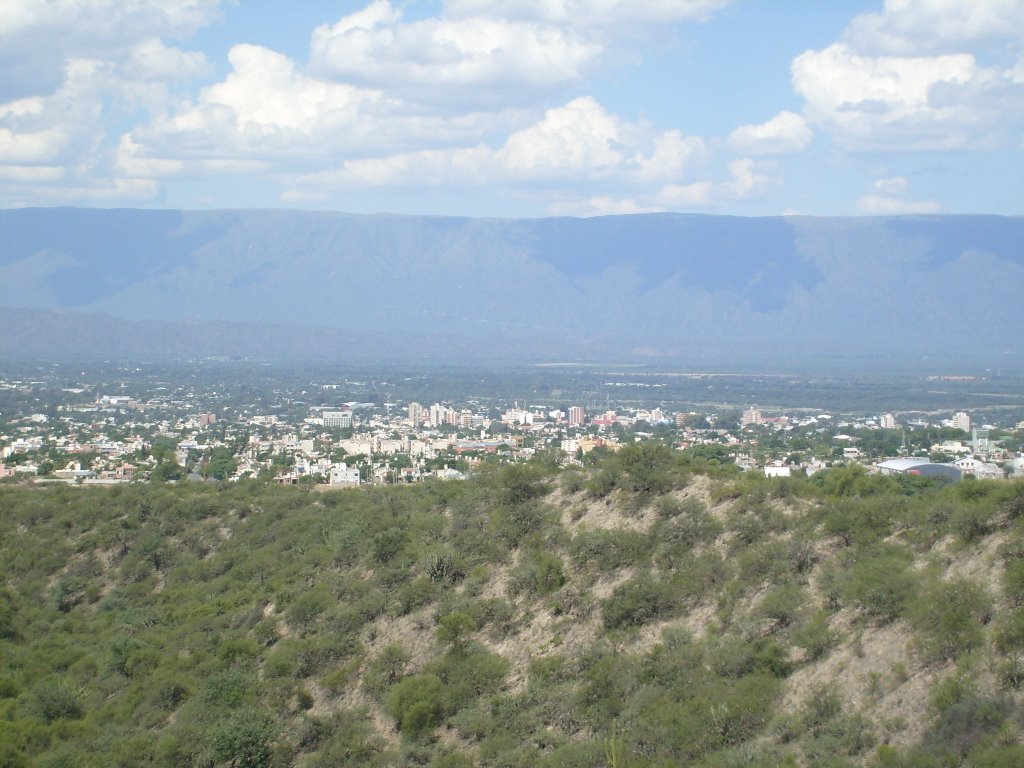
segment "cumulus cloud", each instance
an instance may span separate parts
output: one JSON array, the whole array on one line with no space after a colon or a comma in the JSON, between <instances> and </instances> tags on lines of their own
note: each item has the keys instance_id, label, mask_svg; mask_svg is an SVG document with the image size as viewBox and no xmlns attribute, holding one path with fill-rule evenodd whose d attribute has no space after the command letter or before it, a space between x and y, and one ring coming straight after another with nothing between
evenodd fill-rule
<instances>
[{"instance_id":1,"label":"cumulus cloud","mask_svg":"<svg viewBox=\"0 0 1024 768\"><path fill-rule=\"evenodd\" d=\"M269 47L235 44L227 54L229 71L198 90L195 83L212 72L210 60L181 41L218 16L219 0L9 0L0 9L0 57L11 55L36 71L20 85L23 93L0 95L0 198L22 200L21 191L40 200L154 199L163 180L217 173L255 175L279 184L284 202L321 201L334 192L367 186L416 188L444 184L471 188L496 183L518 190L544 189L567 200L589 184L604 183L628 190L624 195L589 194L592 210L648 210L660 206L648 190L692 185L711 152L701 138L616 115L591 97L566 95L628 37L658 32L679 21L704 21L729 0L450 0L433 16L410 18L397 0L371 0L359 10L311 31L308 67ZM710 196L754 194L767 180L748 159L731 169L729 180L712 183Z\"/></svg>"},{"instance_id":2,"label":"cumulus cloud","mask_svg":"<svg viewBox=\"0 0 1024 768\"><path fill-rule=\"evenodd\" d=\"M205 163L214 158L264 162L280 172L300 173L332 161L385 157L383 161L368 161L362 170L373 167L402 167L404 160L387 156L429 147L473 146L487 132L522 119L515 111L477 113L469 112L454 116L428 114L379 90L319 79L300 71L289 57L261 46L241 45L231 48L228 58L233 70L221 81L201 90L197 98L176 111L133 129L121 146L130 146L133 159L164 158Z\"/></svg>"},{"instance_id":3,"label":"cumulus cloud","mask_svg":"<svg viewBox=\"0 0 1024 768\"><path fill-rule=\"evenodd\" d=\"M666 184L655 190L640 193L630 197L620 197L600 195L561 200L549 207L549 213L559 215L566 214L586 216L620 213L630 213L668 211L715 210L741 201L759 197L782 183L780 178L769 173L752 158L742 158L732 161L728 166L728 177L716 179L703 179L686 183L674 183Z\"/></svg>"},{"instance_id":4,"label":"cumulus cloud","mask_svg":"<svg viewBox=\"0 0 1024 768\"><path fill-rule=\"evenodd\" d=\"M1024 0L985 0L981 2L965 2L961 0L887 0L881 12L863 14L855 18L848 27L843 37L860 51L898 55L915 55L962 51L979 44L1006 41L1018 44L1024 41Z\"/></svg>"},{"instance_id":5,"label":"cumulus cloud","mask_svg":"<svg viewBox=\"0 0 1024 768\"><path fill-rule=\"evenodd\" d=\"M645 124L626 121L608 111L592 97L579 97L562 106L547 110L541 119L510 134L501 146L494 148L482 144L466 147L431 149L375 157L346 159L338 168L305 175L297 183L312 188L370 185L428 186L436 184L476 185L497 181L528 184L568 185L597 180L614 180L624 184L677 178L687 170L691 160L703 153L704 145L700 138L683 136L677 131L655 133Z\"/></svg>"},{"instance_id":6,"label":"cumulus cloud","mask_svg":"<svg viewBox=\"0 0 1024 768\"><path fill-rule=\"evenodd\" d=\"M866 195L857 200L857 209L861 212L868 215L892 215L937 213L941 211L941 206L935 201L911 201L900 198L872 195Z\"/></svg>"},{"instance_id":7,"label":"cumulus cloud","mask_svg":"<svg viewBox=\"0 0 1024 768\"><path fill-rule=\"evenodd\" d=\"M728 166L729 178L716 181L703 180L687 184L671 184L663 186L654 198L665 208L680 210L695 208L714 208L728 203L757 197L782 184L781 178L766 172L753 158L741 158L731 161Z\"/></svg>"},{"instance_id":8,"label":"cumulus cloud","mask_svg":"<svg viewBox=\"0 0 1024 768\"><path fill-rule=\"evenodd\" d=\"M632 198L618 198L606 195L597 195L584 199L560 200L548 206L548 213L555 216L571 216L588 217L597 216L662 212L664 208L657 205L646 205Z\"/></svg>"},{"instance_id":9,"label":"cumulus cloud","mask_svg":"<svg viewBox=\"0 0 1024 768\"><path fill-rule=\"evenodd\" d=\"M686 20L705 21L716 11L728 5L732 0L445 0L445 13L455 18L488 15L509 18L537 19L552 23L585 26L611 26L640 23L672 23Z\"/></svg>"},{"instance_id":10,"label":"cumulus cloud","mask_svg":"<svg viewBox=\"0 0 1024 768\"><path fill-rule=\"evenodd\" d=\"M820 51L807 51L793 60L792 71L794 89L804 98L807 120L831 130L842 144L857 148L951 149L992 142L994 136L1006 128L1005 118L1019 119L1024 109L1024 89L995 68L980 66L971 52L930 56L862 56L841 42Z\"/></svg>"},{"instance_id":11,"label":"cumulus cloud","mask_svg":"<svg viewBox=\"0 0 1024 768\"><path fill-rule=\"evenodd\" d=\"M8 0L0 5L0 118L0 163L7 163L0 177L6 182L0 192L4 201L64 202L154 199L159 189L150 176L166 171L166 164L138 164L131 169L117 161L125 153L112 147L110 125L121 119L137 120L140 113L161 114L173 108L179 91L210 70L206 55L167 44L166 40L186 37L218 17L218 0Z\"/></svg>"},{"instance_id":12,"label":"cumulus cloud","mask_svg":"<svg viewBox=\"0 0 1024 768\"><path fill-rule=\"evenodd\" d=\"M914 201L906 199L906 194L908 190L908 183L905 177L878 178L873 184L870 192L857 200L857 210L868 215L892 215L937 213L942 209L938 202L930 201Z\"/></svg>"},{"instance_id":13,"label":"cumulus cloud","mask_svg":"<svg viewBox=\"0 0 1024 768\"><path fill-rule=\"evenodd\" d=\"M57 0L5 0L0 5L0 67L7 75L0 79L0 100L50 93L59 85L67 60L89 58L110 61L124 61L136 46L148 40L185 37L218 17L219 0Z\"/></svg>"},{"instance_id":14,"label":"cumulus cloud","mask_svg":"<svg viewBox=\"0 0 1024 768\"><path fill-rule=\"evenodd\" d=\"M881 149L942 150L1007 146L1017 141L1024 123L1024 84L1016 75L1024 49L1024 0L992 0L984 2L961 2L957 0L887 0L882 11L854 17L840 40L823 49L806 51L793 61L791 69L793 88L805 99L804 115L810 123L828 130L842 147L854 149Z\"/></svg>"},{"instance_id":15,"label":"cumulus cloud","mask_svg":"<svg viewBox=\"0 0 1024 768\"><path fill-rule=\"evenodd\" d=\"M732 131L728 138L728 145L733 152L746 155L778 155L802 152L811 144L813 133L802 116L789 111L782 111L765 123L741 126Z\"/></svg>"},{"instance_id":16,"label":"cumulus cloud","mask_svg":"<svg viewBox=\"0 0 1024 768\"><path fill-rule=\"evenodd\" d=\"M165 45L160 39L153 37L139 42L130 49L126 58L121 65L121 72L128 80L155 81L171 81L195 78L209 70L209 65L205 55L199 52L188 52L175 47Z\"/></svg>"},{"instance_id":17,"label":"cumulus cloud","mask_svg":"<svg viewBox=\"0 0 1024 768\"><path fill-rule=\"evenodd\" d=\"M451 88L460 86L471 87L507 85L547 89L580 79L583 69L594 62L603 49L599 44L585 40L569 29L537 23L482 16L456 19L432 18L406 23L401 22L401 13L386 0L376 0L371 5L332 24L319 26L313 33L310 48L313 73L343 81L402 89L416 88L418 98L451 99ZM515 98L516 91L501 93L502 99ZM477 89L474 98L481 99L487 92Z\"/></svg>"}]
</instances>

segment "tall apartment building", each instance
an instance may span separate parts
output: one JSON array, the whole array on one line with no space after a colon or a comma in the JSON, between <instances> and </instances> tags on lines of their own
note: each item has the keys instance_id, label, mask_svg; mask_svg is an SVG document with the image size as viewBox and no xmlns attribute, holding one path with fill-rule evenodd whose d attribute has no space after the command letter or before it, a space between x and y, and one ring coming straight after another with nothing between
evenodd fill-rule
<instances>
[{"instance_id":1,"label":"tall apartment building","mask_svg":"<svg viewBox=\"0 0 1024 768\"><path fill-rule=\"evenodd\" d=\"M571 406L568 411L568 422L570 426L583 426L585 419L585 411L583 407L579 406Z\"/></svg>"},{"instance_id":2,"label":"tall apartment building","mask_svg":"<svg viewBox=\"0 0 1024 768\"><path fill-rule=\"evenodd\" d=\"M896 429L896 422L894 416L890 413L886 413L888 414L883 414L880 418L880 427L883 429Z\"/></svg>"},{"instance_id":3,"label":"tall apartment building","mask_svg":"<svg viewBox=\"0 0 1024 768\"><path fill-rule=\"evenodd\" d=\"M422 405L417 402L410 402L408 406L408 416L410 421L413 426L418 426L422 424L424 410Z\"/></svg>"},{"instance_id":4,"label":"tall apartment building","mask_svg":"<svg viewBox=\"0 0 1024 768\"><path fill-rule=\"evenodd\" d=\"M741 426L744 427L753 425L755 426L763 424L763 417L761 411L755 406L744 411L741 420Z\"/></svg>"},{"instance_id":5,"label":"tall apartment building","mask_svg":"<svg viewBox=\"0 0 1024 768\"><path fill-rule=\"evenodd\" d=\"M331 428L351 428L353 423L351 411L323 411L323 421L324 427Z\"/></svg>"},{"instance_id":6,"label":"tall apartment building","mask_svg":"<svg viewBox=\"0 0 1024 768\"><path fill-rule=\"evenodd\" d=\"M959 429L969 433L971 430L971 421L969 415L965 412L956 412L952 419L952 424L953 428Z\"/></svg>"},{"instance_id":7,"label":"tall apartment building","mask_svg":"<svg viewBox=\"0 0 1024 768\"><path fill-rule=\"evenodd\" d=\"M437 403L435 403L429 407L429 419L431 427L436 427L444 423L445 423L445 416L447 409L443 406Z\"/></svg>"}]
</instances>

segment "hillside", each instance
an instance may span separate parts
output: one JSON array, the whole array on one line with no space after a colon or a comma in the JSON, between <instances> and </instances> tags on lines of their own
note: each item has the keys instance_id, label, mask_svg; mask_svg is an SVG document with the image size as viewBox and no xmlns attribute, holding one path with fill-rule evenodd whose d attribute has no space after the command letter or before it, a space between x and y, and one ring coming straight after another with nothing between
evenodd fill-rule
<instances>
[{"instance_id":1,"label":"hillside","mask_svg":"<svg viewBox=\"0 0 1024 768\"><path fill-rule=\"evenodd\" d=\"M751 218L673 214L519 220L449 218L296 211L164 211L69 209L0 210L0 306L105 313L124 320L207 323L256 323L309 329L295 335L317 337L316 328L382 335L377 353L410 356L407 335L452 337L470 357L506 345L512 354L631 354L647 357L860 355L872 352L925 354L979 352L991 355L1020 351L1015 305L1024 287L1024 219L992 216L939 216L820 219L809 217ZM248 344L236 332L237 348L219 350L219 354L244 354Z\"/></svg>"},{"instance_id":2,"label":"hillside","mask_svg":"<svg viewBox=\"0 0 1024 768\"><path fill-rule=\"evenodd\" d=\"M965 481L948 487L864 475L851 467L782 481L741 474L706 453L636 444L580 470L559 471L544 462L488 468L469 481L331 491L256 485L164 485L93 488L0 486L0 563L0 763L4 765L77 766L537 766L1019 766L1024 754L1024 484Z\"/></svg>"}]
</instances>

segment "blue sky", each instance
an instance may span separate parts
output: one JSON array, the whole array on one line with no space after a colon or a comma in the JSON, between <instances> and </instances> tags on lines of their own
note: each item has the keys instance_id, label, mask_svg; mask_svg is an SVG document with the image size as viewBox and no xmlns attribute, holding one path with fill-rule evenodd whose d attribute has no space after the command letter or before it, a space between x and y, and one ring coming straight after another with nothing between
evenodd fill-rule
<instances>
[{"instance_id":1,"label":"blue sky","mask_svg":"<svg viewBox=\"0 0 1024 768\"><path fill-rule=\"evenodd\" d=\"M0 6L0 206L63 205L175 208L295 207L351 211L484 216L590 215L667 210L749 215L847 215L1024 212L1024 0L464 0L262 1L184 0L5 0Z\"/></svg>"}]
</instances>

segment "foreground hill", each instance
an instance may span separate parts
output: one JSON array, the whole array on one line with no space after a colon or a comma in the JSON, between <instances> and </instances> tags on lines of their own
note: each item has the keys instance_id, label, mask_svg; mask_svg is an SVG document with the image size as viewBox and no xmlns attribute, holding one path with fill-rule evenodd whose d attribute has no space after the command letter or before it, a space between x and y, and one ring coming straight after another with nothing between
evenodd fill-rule
<instances>
[{"instance_id":1,"label":"foreground hill","mask_svg":"<svg viewBox=\"0 0 1024 768\"><path fill-rule=\"evenodd\" d=\"M1024 219L989 216L941 216L822 219L807 217L750 218L673 214L523 220L472 219L291 211L200 212L67 209L0 210L0 305L52 310L84 310L134 320L267 323L377 332L386 338L374 348L385 355L397 336L411 333L482 341L493 346L518 343L556 354L638 354L647 356L760 355L862 354L883 349L889 353L1019 352L1019 320L1013 312L1024 289ZM235 334L240 350L246 347L241 332ZM470 355L481 348L467 341Z\"/></svg>"},{"instance_id":2,"label":"foreground hill","mask_svg":"<svg viewBox=\"0 0 1024 768\"><path fill-rule=\"evenodd\" d=\"M782 482L737 474L697 455L637 444L582 471L557 472L543 464L497 468L466 482L325 492L251 484L96 488L0 486L0 555L5 577L0 602L0 764L11 766L559 766L1020 766L1024 760L1024 485L967 481L945 488L840 470Z\"/></svg>"}]
</instances>

